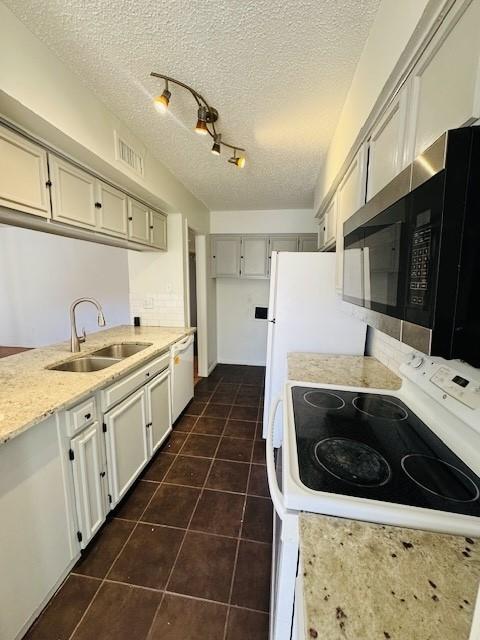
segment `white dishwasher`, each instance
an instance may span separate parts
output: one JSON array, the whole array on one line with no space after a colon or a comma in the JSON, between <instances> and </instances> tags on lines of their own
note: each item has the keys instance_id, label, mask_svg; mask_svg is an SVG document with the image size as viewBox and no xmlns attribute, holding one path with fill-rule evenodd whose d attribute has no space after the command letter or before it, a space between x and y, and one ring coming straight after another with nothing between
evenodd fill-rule
<instances>
[{"instance_id":1,"label":"white dishwasher","mask_svg":"<svg viewBox=\"0 0 480 640\"><path fill-rule=\"evenodd\" d=\"M194 382L194 335L192 334L172 346L170 355L172 392L172 423L176 420L189 402L193 398Z\"/></svg>"}]
</instances>

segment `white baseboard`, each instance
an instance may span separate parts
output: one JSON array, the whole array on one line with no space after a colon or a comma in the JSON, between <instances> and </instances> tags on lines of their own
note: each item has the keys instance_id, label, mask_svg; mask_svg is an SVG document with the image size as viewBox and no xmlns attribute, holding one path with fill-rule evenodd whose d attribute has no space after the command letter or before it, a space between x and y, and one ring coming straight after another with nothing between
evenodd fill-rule
<instances>
[{"instance_id":1,"label":"white baseboard","mask_svg":"<svg viewBox=\"0 0 480 640\"><path fill-rule=\"evenodd\" d=\"M265 366L265 361L248 361L232 360L221 358L223 359L219 360L218 364L236 365L249 366Z\"/></svg>"},{"instance_id":2,"label":"white baseboard","mask_svg":"<svg viewBox=\"0 0 480 640\"><path fill-rule=\"evenodd\" d=\"M216 360L215 362L210 365L209 364L208 371L208 376L212 372L217 365L218 363Z\"/></svg>"}]
</instances>

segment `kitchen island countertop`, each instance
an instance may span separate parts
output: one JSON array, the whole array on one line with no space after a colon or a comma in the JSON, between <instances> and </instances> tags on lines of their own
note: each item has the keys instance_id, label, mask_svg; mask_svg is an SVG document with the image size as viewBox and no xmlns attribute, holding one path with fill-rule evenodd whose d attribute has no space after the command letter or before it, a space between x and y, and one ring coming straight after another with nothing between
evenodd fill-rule
<instances>
[{"instance_id":1,"label":"kitchen island countertop","mask_svg":"<svg viewBox=\"0 0 480 640\"><path fill-rule=\"evenodd\" d=\"M95 391L104 387L127 374L166 350L173 344L195 330L186 327L118 326L87 335L87 342L82 345L80 353L70 353L70 343L66 342L23 352L0 360L0 446L52 414L73 405ZM151 343L149 347L103 370L85 373L76 373L68 371L54 371L46 367L88 354L107 345L127 342Z\"/></svg>"},{"instance_id":2,"label":"kitchen island countertop","mask_svg":"<svg viewBox=\"0 0 480 640\"><path fill-rule=\"evenodd\" d=\"M480 541L468 538L303 513L300 518L300 551L304 599L305 640L316 638L321 640L468 640L474 611L480 577Z\"/></svg>"}]
</instances>

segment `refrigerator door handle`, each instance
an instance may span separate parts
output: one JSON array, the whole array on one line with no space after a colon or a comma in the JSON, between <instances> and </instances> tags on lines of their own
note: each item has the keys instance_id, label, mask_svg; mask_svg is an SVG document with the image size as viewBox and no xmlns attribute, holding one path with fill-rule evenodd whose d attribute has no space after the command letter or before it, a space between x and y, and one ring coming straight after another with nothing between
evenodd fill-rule
<instances>
[{"instance_id":1,"label":"refrigerator door handle","mask_svg":"<svg viewBox=\"0 0 480 640\"><path fill-rule=\"evenodd\" d=\"M268 425L266 444L266 455L267 477L271 498L275 509L282 522L287 514L287 511L284 505L284 499L277 482L274 457L273 435L274 433L274 424L278 408L283 401L279 395L272 403Z\"/></svg>"}]
</instances>

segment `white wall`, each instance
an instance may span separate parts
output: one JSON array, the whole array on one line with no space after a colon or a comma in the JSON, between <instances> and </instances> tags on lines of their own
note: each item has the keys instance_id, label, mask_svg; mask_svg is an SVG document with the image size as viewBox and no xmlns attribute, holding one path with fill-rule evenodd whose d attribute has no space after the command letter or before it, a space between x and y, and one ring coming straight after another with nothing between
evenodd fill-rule
<instances>
[{"instance_id":1,"label":"white wall","mask_svg":"<svg viewBox=\"0 0 480 640\"><path fill-rule=\"evenodd\" d=\"M102 305L108 326L129 323L128 271L127 250L13 227L0 226L0 346L42 346L68 339L70 335L69 306L74 299L80 297L96 297ZM98 331L96 310L91 305L83 304L78 307L77 320L78 332L84 326L87 332Z\"/></svg>"},{"instance_id":2,"label":"white wall","mask_svg":"<svg viewBox=\"0 0 480 640\"><path fill-rule=\"evenodd\" d=\"M208 233L208 210L163 164L153 157L144 144L88 89L83 84L82 79L69 69L0 2L0 112L16 121L94 168L113 180L137 192L139 196L152 200L166 211L181 212L189 217L190 226ZM143 179L116 160L114 149L114 132L115 128L133 145L145 153L145 175Z\"/></svg>"},{"instance_id":3,"label":"white wall","mask_svg":"<svg viewBox=\"0 0 480 640\"><path fill-rule=\"evenodd\" d=\"M431 0L382 0L357 67L333 137L321 168L315 192L315 212L335 179L353 144L413 33L425 9Z\"/></svg>"},{"instance_id":4,"label":"white wall","mask_svg":"<svg viewBox=\"0 0 480 640\"><path fill-rule=\"evenodd\" d=\"M168 252L142 252L128 251L128 262L130 287L130 314L133 323L133 316L140 316L142 324L154 326L183 326L188 323L185 313L186 307L185 303L184 252L184 228L183 217L179 214L169 214L167 224Z\"/></svg>"},{"instance_id":5,"label":"white wall","mask_svg":"<svg viewBox=\"0 0 480 640\"><path fill-rule=\"evenodd\" d=\"M230 279L217 278L216 283L217 341L217 362L254 365L265 365L268 321L254 318L255 306L268 306L270 280ZM210 225L211 233L256 233L260 234L303 233L316 233L317 227L312 210L299 209L297 210L213 211L210 215Z\"/></svg>"}]
</instances>

